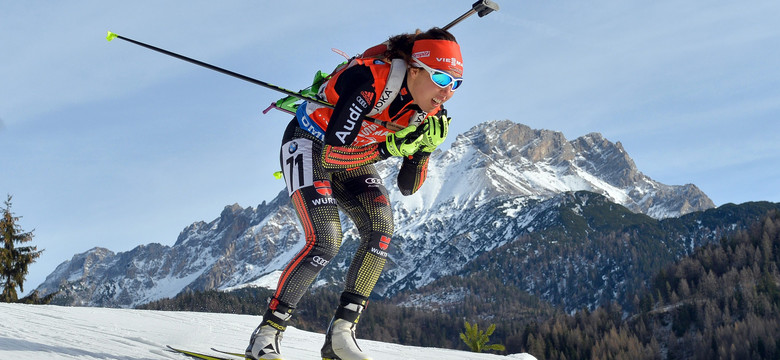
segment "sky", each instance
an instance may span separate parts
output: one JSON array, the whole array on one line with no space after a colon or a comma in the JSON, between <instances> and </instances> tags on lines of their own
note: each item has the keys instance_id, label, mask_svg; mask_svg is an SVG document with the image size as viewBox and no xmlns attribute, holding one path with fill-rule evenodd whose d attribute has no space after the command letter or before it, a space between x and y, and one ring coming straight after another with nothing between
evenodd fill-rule
<instances>
[{"instance_id":1,"label":"sky","mask_svg":"<svg viewBox=\"0 0 780 360\"><path fill-rule=\"evenodd\" d=\"M271 175L278 170L279 139L291 116L277 111L262 112L280 93L119 40L106 41L108 31L293 90L308 87L317 69L329 72L344 59L331 48L355 55L395 34L445 25L470 9L473 0L387 1L183 1L0 1L0 197L13 196L12 209L24 231L35 230L32 244L45 251L27 275L25 293L34 289L62 262L97 245L118 252L154 242L172 246L181 230L195 221L213 221L226 205L254 206L273 199L285 186ZM464 84L446 105L453 120L445 150L459 134L484 121L508 119L535 128L562 132L569 141L595 131L624 147L642 173L667 185L695 184L718 205L751 201L780 202L780 28L777 24L780 2L769 0L739 2L716 0L662 1L539 1L499 0L500 10L481 18L472 16L451 29L461 46L464 60Z\"/></svg>"}]
</instances>

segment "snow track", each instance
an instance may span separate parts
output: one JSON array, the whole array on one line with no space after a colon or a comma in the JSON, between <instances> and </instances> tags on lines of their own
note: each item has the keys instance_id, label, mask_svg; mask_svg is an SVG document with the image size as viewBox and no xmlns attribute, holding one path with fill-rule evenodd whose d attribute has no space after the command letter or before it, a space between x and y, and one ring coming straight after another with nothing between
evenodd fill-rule
<instances>
[{"instance_id":1,"label":"snow track","mask_svg":"<svg viewBox=\"0 0 780 360\"><path fill-rule=\"evenodd\" d=\"M0 359L50 360L55 359L107 359L134 360L187 359L184 355L172 353L165 349L166 344L194 351L210 353L210 347L235 351L245 349L250 334L259 321L259 317L244 315L188 312L176 312L80 307L40 306L0 303ZM412 347L372 341L361 340L360 345L376 360L399 360L448 359L471 360L512 359L535 359L526 354L507 356L473 353L443 349ZM324 335L288 328L282 346L283 355L291 360L320 359L319 350L324 340Z\"/></svg>"}]
</instances>

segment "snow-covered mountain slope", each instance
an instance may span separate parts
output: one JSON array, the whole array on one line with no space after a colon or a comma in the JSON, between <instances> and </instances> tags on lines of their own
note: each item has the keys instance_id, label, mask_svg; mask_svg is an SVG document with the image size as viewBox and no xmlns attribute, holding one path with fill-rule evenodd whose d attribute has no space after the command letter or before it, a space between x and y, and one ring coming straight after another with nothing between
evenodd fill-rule
<instances>
[{"instance_id":1,"label":"snow-covered mountain slope","mask_svg":"<svg viewBox=\"0 0 780 360\"><path fill-rule=\"evenodd\" d=\"M485 122L457 137L450 149L435 152L430 160L427 179L422 189L412 196L402 196L395 185L400 160L392 159L378 165L391 195L396 226L389 262L376 290L379 295L390 295L402 290L424 286L442 276L455 273L478 256L539 227L538 215L561 204L561 194L584 190L604 195L613 202L657 218L670 217L713 207L711 200L693 185L675 186L661 184L640 173L619 143L613 144L596 133L567 142L561 133L534 129L508 121ZM151 244L118 254L99 248L77 255L57 268L37 290L44 295L62 288L68 303L105 306L133 306L164 297L171 297L183 290L228 289L250 283L272 283L278 272L303 245L302 234L285 191L278 198L255 207L226 206L219 218L209 223L198 222L184 229L173 246ZM345 217L345 239L340 254L320 276L320 283L339 282L356 245L356 230Z\"/></svg>"},{"instance_id":2,"label":"snow-covered mountain slope","mask_svg":"<svg viewBox=\"0 0 780 360\"><path fill-rule=\"evenodd\" d=\"M170 312L99 308L47 306L0 303L0 359L48 360L53 359L69 359L90 360L94 359L157 360L164 359L179 360L190 359L185 356L167 351L166 345L202 352L211 353L211 347L233 351L243 351L248 342L249 336L260 320L257 316L185 312ZM480 360L507 359L534 360L533 356L526 354L503 356L465 352L445 349L412 347L359 339L362 348L376 360L419 360L442 359ZM324 335L303 331L289 327L282 343L282 354L289 359L319 359Z\"/></svg>"},{"instance_id":3,"label":"snow-covered mountain slope","mask_svg":"<svg viewBox=\"0 0 780 360\"><path fill-rule=\"evenodd\" d=\"M197 222L184 229L173 247L157 244L141 245L127 252L116 254L104 248L94 248L59 265L38 288L39 293L50 293L62 288L68 303L76 305L123 306L133 306L174 295L185 289L197 290L229 287L244 284L282 267L299 250L302 233L295 225L297 218L285 194L274 201L260 204L257 208L244 209L237 205L225 207L219 218L209 223Z\"/></svg>"},{"instance_id":4,"label":"snow-covered mountain slope","mask_svg":"<svg viewBox=\"0 0 780 360\"><path fill-rule=\"evenodd\" d=\"M584 190L602 194L613 202L624 206L637 213L643 213L655 218L675 217L689 213L714 207L712 201L693 184L679 186L662 184L641 173L619 142L612 143L597 133L592 133L568 142L561 133L548 130L536 130L524 125L505 120L482 123L456 138L450 149L435 153L431 160L424 190L410 197L403 197L397 192L393 203L411 213L425 211L440 204L448 204L457 209L477 205L501 196L526 196L539 199L550 198L560 193ZM386 176L392 178L397 175L398 166L389 160L383 167Z\"/></svg>"}]
</instances>

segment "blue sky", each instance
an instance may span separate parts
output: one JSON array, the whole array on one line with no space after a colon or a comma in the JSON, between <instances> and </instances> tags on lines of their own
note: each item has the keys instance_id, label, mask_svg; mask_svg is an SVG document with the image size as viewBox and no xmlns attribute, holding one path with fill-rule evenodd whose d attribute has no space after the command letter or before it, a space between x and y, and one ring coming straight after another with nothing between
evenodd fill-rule
<instances>
[{"instance_id":1,"label":"blue sky","mask_svg":"<svg viewBox=\"0 0 780 360\"><path fill-rule=\"evenodd\" d=\"M47 250L31 270L24 290L32 290L61 262L98 245L119 252L150 242L172 245L181 229L195 221L215 219L226 205L254 206L274 198L284 185L271 174L277 170L279 138L290 116L276 111L263 116L262 110L280 94L119 40L106 42L107 30L284 87L298 89L307 86L316 70L328 71L343 60L331 47L354 55L394 34L445 25L469 9L473 0L387 1L117 1L0 1L0 195L13 194L13 209L25 230L35 230L34 244ZM642 173L669 185L696 184L718 205L763 200L780 202L780 66L780 27L776 25L780 2L763 0L747 2L717 1L532 1L500 0L501 10L482 18L473 16L452 29L463 49L465 84L448 104L454 135L487 120L507 119L539 129L562 131L569 140L595 131L624 146Z\"/></svg>"}]
</instances>

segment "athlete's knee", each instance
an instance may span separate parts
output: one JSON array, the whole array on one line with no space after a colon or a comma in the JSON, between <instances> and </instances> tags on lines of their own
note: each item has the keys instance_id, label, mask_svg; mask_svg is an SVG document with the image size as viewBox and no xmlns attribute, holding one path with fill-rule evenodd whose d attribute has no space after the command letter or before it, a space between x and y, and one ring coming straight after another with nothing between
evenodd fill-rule
<instances>
[{"instance_id":1,"label":"athlete's knee","mask_svg":"<svg viewBox=\"0 0 780 360\"><path fill-rule=\"evenodd\" d=\"M394 224L392 210L390 206L383 206L372 210L371 215L370 223L371 221L371 231L381 233L388 236L392 236L394 232Z\"/></svg>"},{"instance_id":2,"label":"athlete's knee","mask_svg":"<svg viewBox=\"0 0 780 360\"><path fill-rule=\"evenodd\" d=\"M332 240L328 241L319 241L313 246L312 254L319 257L324 260L329 261L334 258L337 254L339 250L340 246L339 247L340 241Z\"/></svg>"},{"instance_id":3,"label":"athlete's knee","mask_svg":"<svg viewBox=\"0 0 780 360\"><path fill-rule=\"evenodd\" d=\"M315 241L314 243L307 245L309 248L301 259L299 264L316 273L320 271L335 257L338 252L338 246L331 241Z\"/></svg>"},{"instance_id":4,"label":"athlete's knee","mask_svg":"<svg viewBox=\"0 0 780 360\"><path fill-rule=\"evenodd\" d=\"M314 243L314 251L319 255L329 260L336 256L341 245L342 237L342 230L340 222L328 221L316 223L314 231L316 239Z\"/></svg>"}]
</instances>

